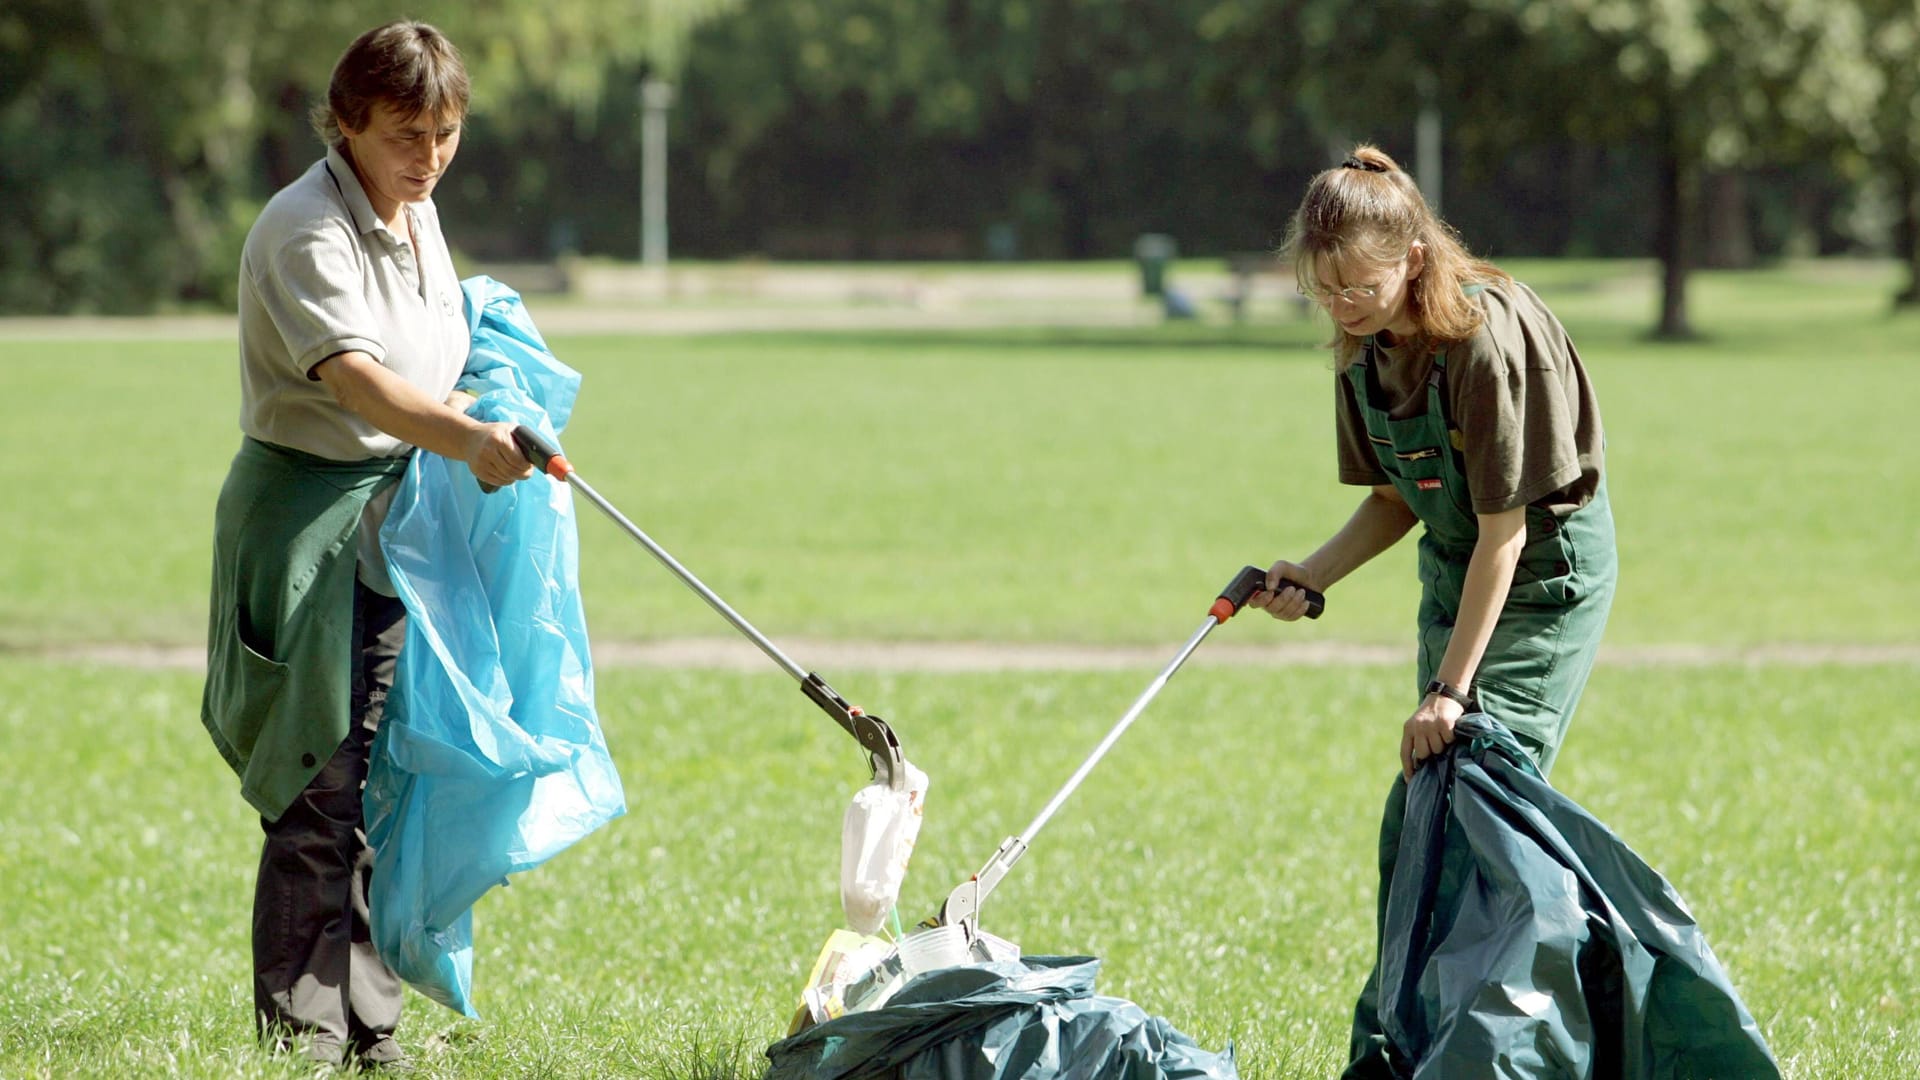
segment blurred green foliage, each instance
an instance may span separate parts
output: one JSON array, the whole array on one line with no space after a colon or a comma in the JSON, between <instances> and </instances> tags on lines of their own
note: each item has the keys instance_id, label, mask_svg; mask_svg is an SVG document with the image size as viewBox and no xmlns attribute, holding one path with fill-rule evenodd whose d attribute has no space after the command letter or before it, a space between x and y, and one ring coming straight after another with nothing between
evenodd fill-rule
<instances>
[{"instance_id":1,"label":"blurred green foliage","mask_svg":"<svg viewBox=\"0 0 1920 1080\"><path fill-rule=\"evenodd\" d=\"M0 12L0 259L0 312L142 311L174 301L232 304L236 256L257 204L319 156L317 142L305 132L307 108L323 94L332 63L356 34L393 16L390 4L367 0L290 7L260 0L18 0ZM608 65L643 62L670 71L694 21L727 8L729 0L548 0L537 7L494 1L421 0L412 13L447 29L467 57L481 110L523 88L539 88L561 103L584 109L598 101Z\"/></svg>"},{"instance_id":2,"label":"blurred green foliage","mask_svg":"<svg viewBox=\"0 0 1920 1080\"><path fill-rule=\"evenodd\" d=\"M1494 254L1656 254L1668 265L1661 329L1684 335L1686 270L1693 265L1740 266L1761 255L1869 248L1920 260L1920 5L1908 0L1178 0L552 0L539 6L424 0L413 8L460 43L475 77L475 112L462 160L439 193L454 244L477 259L545 258L571 252L628 256L638 250L638 85L644 77L674 80L670 223L678 252L800 258L1113 257L1143 231L1171 232L1190 254L1271 247L1306 179L1357 139L1379 142L1412 169L1421 110L1444 125L1445 212L1473 244ZM0 311L137 311L177 303L230 304L234 253L255 207L318 155L304 118L340 48L390 10L369 0L283 10L262 0L16 0L0 19Z\"/></svg>"}]
</instances>

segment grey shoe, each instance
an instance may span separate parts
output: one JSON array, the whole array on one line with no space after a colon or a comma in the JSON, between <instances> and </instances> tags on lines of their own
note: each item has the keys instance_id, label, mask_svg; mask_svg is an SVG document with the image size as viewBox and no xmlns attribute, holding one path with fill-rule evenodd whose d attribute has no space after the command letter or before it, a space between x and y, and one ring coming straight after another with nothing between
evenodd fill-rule
<instances>
[{"instance_id":1,"label":"grey shoe","mask_svg":"<svg viewBox=\"0 0 1920 1080\"><path fill-rule=\"evenodd\" d=\"M268 1054L277 1057L299 1057L317 1065L337 1067L344 1066L349 1056L346 1049L338 1039L325 1034L306 1039L283 1033L268 1038L261 1044Z\"/></svg>"},{"instance_id":2,"label":"grey shoe","mask_svg":"<svg viewBox=\"0 0 1920 1080\"><path fill-rule=\"evenodd\" d=\"M372 1043L356 1049L355 1062L361 1070L400 1073L412 1071L413 1067L412 1061L397 1041L390 1036L383 1036Z\"/></svg>"}]
</instances>

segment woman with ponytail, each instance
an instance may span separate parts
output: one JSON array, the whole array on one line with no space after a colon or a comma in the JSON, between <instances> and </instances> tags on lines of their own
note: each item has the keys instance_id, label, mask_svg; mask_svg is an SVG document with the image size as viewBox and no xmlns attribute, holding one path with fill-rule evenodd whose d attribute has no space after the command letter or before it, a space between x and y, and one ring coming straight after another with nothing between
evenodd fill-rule
<instances>
[{"instance_id":1,"label":"woman with ponytail","mask_svg":"<svg viewBox=\"0 0 1920 1080\"><path fill-rule=\"evenodd\" d=\"M1537 296L1497 267L1474 257L1429 207L1411 178L1379 149L1362 144L1340 165L1316 175L1293 217L1282 254L1294 267L1301 291L1322 305L1334 322L1338 480L1371 489L1342 528L1304 560L1276 562L1250 604L1288 621L1305 614L1305 597L1283 579L1324 591L1422 525L1417 560L1422 584L1415 702L1398 738L1399 769L1385 811L1381 849L1383 898L1404 813L1407 779L1454 740L1454 724L1465 712L1484 712L1511 730L1543 776L1553 765L1594 660L1616 583L1615 543L1603 469L1603 432L1593 389L1568 334ZM1377 965L1358 1008L1348 1077L1393 1076L1376 1009Z\"/></svg>"}]
</instances>

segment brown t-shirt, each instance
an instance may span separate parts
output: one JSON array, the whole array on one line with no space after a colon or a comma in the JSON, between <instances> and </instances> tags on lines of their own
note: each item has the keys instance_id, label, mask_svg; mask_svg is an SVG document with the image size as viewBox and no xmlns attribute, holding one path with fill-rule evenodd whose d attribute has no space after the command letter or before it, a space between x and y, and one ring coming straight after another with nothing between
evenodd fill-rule
<instances>
[{"instance_id":1,"label":"brown t-shirt","mask_svg":"<svg viewBox=\"0 0 1920 1080\"><path fill-rule=\"evenodd\" d=\"M1590 381L1564 328L1529 287L1492 284L1476 295L1486 317L1472 339L1446 349L1447 408L1463 457L1474 512L1487 515L1534 504L1564 514L1589 502L1598 488L1603 460L1601 419ZM1384 404L1392 418L1403 419L1426 413L1431 353L1403 348L1382 348L1376 342L1373 354ZM1346 373L1336 377L1339 480L1343 483L1369 486L1389 483L1367 438L1365 423Z\"/></svg>"}]
</instances>

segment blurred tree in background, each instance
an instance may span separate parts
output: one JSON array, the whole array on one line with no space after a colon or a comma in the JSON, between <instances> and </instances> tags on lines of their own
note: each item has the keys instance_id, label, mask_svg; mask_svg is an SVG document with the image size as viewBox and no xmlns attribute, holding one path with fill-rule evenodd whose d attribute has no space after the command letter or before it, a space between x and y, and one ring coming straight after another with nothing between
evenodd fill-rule
<instances>
[{"instance_id":1,"label":"blurred tree in background","mask_svg":"<svg viewBox=\"0 0 1920 1080\"><path fill-rule=\"evenodd\" d=\"M389 3L364 0L292 6L261 0L14 0L0 18L0 311L143 311L175 301L233 303L239 246L261 203L320 156L319 143L307 130L306 111L323 96L332 64L355 35L392 16ZM547 0L536 7L499 0L424 0L416 14L447 29L467 58L480 112L528 87L543 90L563 107L590 108L599 100L609 64L675 63L692 24L727 7L726 0Z\"/></svg>"},{"instance_id":2,"label":"blurred tree in background","mask_svg":"<svg viewBox=\"0 0 1920 1080\"><path fill-rule=\"evenodd\" d=\"M1223 56L1194 31L1213 0L941 0L748 0L737 14L696 32L689 55L675 148L698 169L678 190L675 232L682 246L718 254L750 250L796 257L1026 256L1070 259L1121 254L1144 231L1173 232L1194 249L1259 248L1273 242L1285 190L1305 179L1320 147L1286 158L1260 143L1246 102L1218 91L1229 77Z\"/></svg>"},{"instance_id":3,"label":"blurred tree in background","mask_svg":"<svg viewBox=\"0 0 1920 1080\"><path fill-rule=\"evenodd\" d=\"M1863 183L1882 186L1896 206L1895 250L1907 265L1907 284L1896 299L1906 305L1920 305L1920 3L1915 0L1862 0L1867 19L1869 59L1873 68L1884 74L1886 81L1872 119L1872 136L1867 142L1868 173Z\"/></svg>"},{"instance_id":4,"label":"blurred tree in background","mask_svg":"<svg viewBox=\"0 0 1920 1080\"><path fill-rule=\"evenodd\" d=\"M1663 296L1658 332L1671 338L1689 335L1684 289L1699 240L1709 239L1717 265L1744 265L1753 257L1742 184L1745 169L1828 159L1865 137L1884 79L1883 73L1863 62L1866 19L1857 5L1827 0L1471 0L1521 30L1534 80L1576 90L1555 102L1555 119L1591 142L1645 146L1656 162L1654 248L1663 265ZM1702 208L1703 187L1715 202Z\"/></svg>"},{"instance_id":5,"label":"blurred tree in background","mask_svg":"<svg viewBox=\"0 0 1920 1080\"><path fill-rule=\"evenodd\" d=\"M678 254L791 258L1075 258L1124 256L1140 232L1171 233L1187 255L1270 249L1306 180L1356 141L1374 141L1441 188L1442 210L1475 248L1492 255L1656 255L1666 268L1659 331L1686 335L1686 272L1789 253L1898 252L1912 268L1903 299L1920 299L1920 0L1175 0L550 0L536 7L497 0L422 0L412 13L444 28L468 57L477 96L461 159L438 194L454 244L478 260L542 259L572 252L632 258L639 249L638 85L651 76L679 84L671 131L671 226ZM180 303L231 304L237 247L260 204L320 155L304 118L346 42L393 10L368 0L301 9L254 0L12 0L0 14L0 311L141 311ZM1443 131L1441 169L1416 149Z\"/></svg>"}]
</instances>

